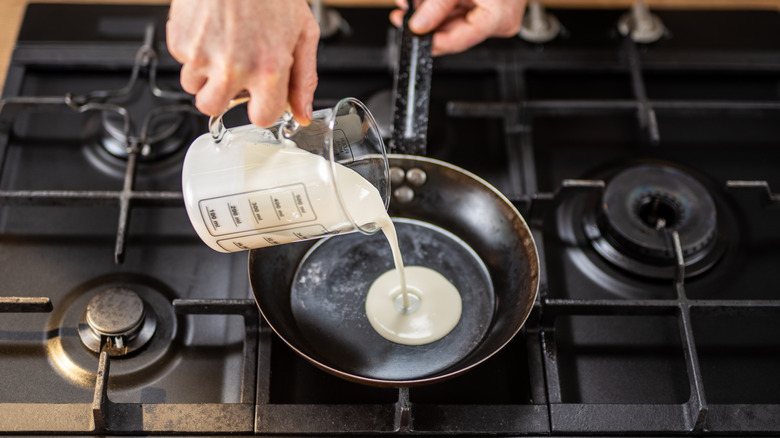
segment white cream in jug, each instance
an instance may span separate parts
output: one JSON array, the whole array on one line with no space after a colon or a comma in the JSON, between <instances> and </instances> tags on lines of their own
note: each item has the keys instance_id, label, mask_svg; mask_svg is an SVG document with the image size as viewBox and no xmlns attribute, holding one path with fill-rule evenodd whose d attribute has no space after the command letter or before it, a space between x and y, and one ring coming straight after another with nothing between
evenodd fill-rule
<instances>
[{"instance_id":1,"label":"white cream in jug","mask_svg":"<svg viewBox=\"0 0 780 438\"><path fill-rule=\"evenodd\" d=\"M188 153L183 170L183 190L190 220L206 244L219 252L232 252L299 241L354 230L352 223L344 214L337 200L330 174L330 163L322 157L298 148L289 140L279 142L274 135L245 127L237 127L228 132L230 141L222 142L227 146L215 146L208 137L202 136L191 147L196 153ZM374 187L356 173L342 166L336 166L340 171L345 199L353 199L356 204L378 193ZM355 223L368 226L375 221L360 209L353 209Z\"/></svg>"}]
</instances>

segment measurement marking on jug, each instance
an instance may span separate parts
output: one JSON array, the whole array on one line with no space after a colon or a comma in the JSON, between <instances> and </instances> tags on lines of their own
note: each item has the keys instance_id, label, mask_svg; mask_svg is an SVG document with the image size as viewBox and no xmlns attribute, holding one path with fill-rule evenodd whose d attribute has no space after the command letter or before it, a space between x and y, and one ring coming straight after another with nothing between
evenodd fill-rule
<instances>
[{"instance_id":1,"label":"measurement marking on jug","mask_svg":"<svg viewBox=\"0 0 780 438\"><path fill-rule=\"evenodd\" d=\"M228 203L228 208L231 214L231 217L236 227L239 227L242 223L239 210L237 205L235 204Z\"/></svg>"},{"instance_id":2,"label":"measurement marking on jug","mask_svg":"<svg viewBox=\"0 0 780 438\"><path fill-rule=\"evenodd\" d=\"M272 195L271 196L271 203L274 208L274 210L276 214L278 220L282 220L282 218L284 215L282 211L281 210L281 203L278 198L277 198Z\"/></svg>"},{"instance_id":3,"label":"measurement marking on jug","mask_svg":"<svg viewBox=\"0 0 780 438\"><path fill-rule=\"evenodd\" d=\"M293 191L294 195L294 199L297 207L301 215L302 221L309 220L317 220L318 216L311 203L306 186L301 186L300 189Z\"/></svg>"},{"instance_id":4,"label":"measurement marking on jug","mask_svg":"<svg viewBox=\"0 0 780 438\"><path fill-rule=\"evenodd\" d=\"M251 200L253 199L248 199L248 201L250 208L250 212L252 213L252 217L258 225L260 225L263 218L260 213L260 207L258 203L258 202Z\"/></svg>"},{"instance_id":5,"label":"measurement marking on jug","mask_svg":"<svg viewBox=\"0 0 780 438\"><path fill-rule=\"evenodd\" d=\"M219 236L278 228L300 223L317 221L317 216L311 204L306 188L303 184L295 184L262 190L206 199L199 202L203 220L209 232L215 236ZM227 217L231 217L231 221L226 221Z\"/></svg>"},{"instance_id":6,"label":"measurement marking on jug","mask_svg":"<svg viewBox=\"0 0 780 438\"><path fill-rule=\"evenodd\" d=\"M217 219L217 214L215 210L213 209L208 209L207 207L207 216L209 219L212 225L215 230L219 230L220 226L219 222Z\"/></svg>"},{"instance_id":7,"label":"measurement marking on jug","mask_svg":"<svg viewBox=\"0 0 780 438\"><path fill-rule=\"evenodd\" d=\"M295 206L298 212L298 216L300 217L304 215L306 211L302 211L302 202L301 195L294 192L291 193L293 199L293 203Z\"/></svg>"},{"instance_id":8,"label":"measurement marking on jug","mask_svg":"<svg viewBox=\"0 0 780 438\"><path fill-rule=\"evenodd\" d=\"M295 241L304 240L316 237L320 237L333 234L320 224L313 224L303 226L284 229L275 229L271 235L264 235L261 231L251 230L252 234L246 234L216 241L219 246L227 251L235 250L235 248L246 249L262 247Z\"/></svg>"},{"instance_id":9,"label":"measurement marking on jug","mask_svg":"<svg viewBox=\"0 0 780 438\"><path fill-rule=\"evenodd\" d=\"M333 138L334 156L340 161L345 159L354 160L354 155L352 151L351 144L343 129L334 129L333 134Z\"/></svg>"}]
</instances>

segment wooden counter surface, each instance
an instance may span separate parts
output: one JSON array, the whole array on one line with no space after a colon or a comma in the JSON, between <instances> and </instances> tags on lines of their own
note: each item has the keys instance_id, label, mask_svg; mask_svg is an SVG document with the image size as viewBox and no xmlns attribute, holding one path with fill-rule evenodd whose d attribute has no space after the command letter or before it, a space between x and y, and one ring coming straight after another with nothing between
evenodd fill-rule
<instances>
[{"instance_id":1,"label":"wooden counter surface","mask_svg":"<svg viewBox=\"0 0 780 438\"><path fill-rule=\"evenodd\" d=\"M26 5L31 0L0 0L0 90L2 90L7 71L9 61ZM780 9L780 0L645 0L650 7L667 8L742 8ZM544 0L545 4L551 7L572 7L625 8L633 4L636 0ZM150 4L168 4L170 0L45 0L41 2L56 3L119 3ZM365 5L388 7L394 4L393 0L324 0L329 4L340 6L367 6Z\"/></svg>"}]
</instances>

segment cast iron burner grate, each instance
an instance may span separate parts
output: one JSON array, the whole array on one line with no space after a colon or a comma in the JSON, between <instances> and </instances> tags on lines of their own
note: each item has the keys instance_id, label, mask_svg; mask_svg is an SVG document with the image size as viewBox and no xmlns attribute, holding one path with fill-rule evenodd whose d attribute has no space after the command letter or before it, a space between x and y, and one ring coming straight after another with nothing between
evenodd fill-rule
<instances>
[{"instance_id":1,"label":"cast iron burner grate","mask_svg":"<svg viewBox=\"0 0 780 438\"><path fill-rule=\"evenodd\" d=\"M51 297L0 297L0 313L51 313L50 323L59 323L47 337L46 354L50 355L53 373L62 372L72 384L95 388L91 403L32 403L0 402L0 432L29 433L111 433L115 431L173 433L252 433L253 427L259 318L255 301L250 299L172 299L176 295L162 282L134 273L114 273L101 278L111 280L112 286L99 291L83 290L81 296L84 306L67 306L72 300L55 287ZM3 117L0 154L4 164L9 161L9 137L17 116L57 107L68 108L79 113L95 113L103 126L103 152L117 158L110 163L122 168L122 189L118 191L94 190L0 190L0 203L5 209L52 206L67 211L119 206L119 219L115 241L114 258L117 265L124 261L131 209L139 207L182 207L181 191L139 190L134 189L140 161L145 170L182 152L189 143L194 128L188 118L200 116L187 93L163 89L156 83L159 55L155 48L155 24L144 28L144 40L135 53L129 80L123 88L82 93L67 93L61 96L14 96L0 100L0 113ZM170 357L160 360L172 345L183 342L175 338L177 321L182 320L175 315L238 315L243 317L243 343L239 368L240 392L236 403L141 403L115 402L109 398L109 378L115 390L121 390L139 371L136 367L156 364L170 367ZM18 333L11 331L0 337L4 348L0 364L16 349L8 348L8 341L18 340ZM95 54L87 48L83 54L96 57L98 65L105 65L104 54ZM140 372L159 377L164 370L148 368ZM40 5L31 5L28 12L34 15ZM92 381L80 382L82 376L92 376ZM8 174L14 171L5 165L0 167ZM128 269L138 269L139 264L134 261ZM44 114L55 120L58 113ZM160 286L164 293L146 283ZM30 379L36 378L31 366ZM3 225L8 228L5 212ZM9 75L9 83L17 78ZM90 264L86 256L82 263Z\"/></svg>"},{"instance_id":2,"label":"cast iron burner grate","mask_svg":"<svg viewBox=\"0 0 780 438\"><path fill-rule=\"evenodd\" d=\"M719 181L718 197L737 198L738 206L724 200L717 208L709 204L707 191L698 190L694 202L706 204L692 240L679 229L690 217L689 207L669 185L675 185L674 177L666 178L660 191L648 189L624 199L637 227L653 235L654 244L630 242L612 226L589 221L597 236L610 234L608 267L604 260L604 247L592 255L594 244L582 235L582 220L589 210L571 207L592 199L600 200L631 191L621 180L575 179L577 172L550 182L559 185L552 193L538 190L548 177L573 169L596 175L608 168L631 179L631 169L680 167L673 160L681 158L691 162L712 152L706 146L697 154L676 153L669 148L690 148L678 138L690 138L662 124L689 121L751 116L777 121L780 100L762 98L741 99L693 98L654 98L647 92L646 75L673 75L693 70L705 76L737 71L773 72L770 89L776 89L780 60L776 52L765 53L764 63L742 58L746 54L738 51L665 52L663 40L649 47L626 38L614 45L615 52L598 49L594 39L592 48L570 47L561 41L541 47L537 54L518 50L498 69L503 101L487 102L450 101L447 106L449 116L470 119L495 118L503 121L509 183L501 187L529 219L544 230L544 238L536 240L545 261L538 331L542 344L545 385L551 433L622 434L750 433L780 431L780 405L758 395L751 404L748 389L727 392L713 376L725 374L710 368L724 364L721 354L741 354L712 339L718 335L700 328L717 320L739 321L749 313L777 316L780 303L775 292L771 299L750 299L750 295L724 298L702 295L702 284L713 290L741 269L746 225L729 212L721 217L719 208L752 213L751 219L767 225L762 235L777 237L779 200L767 181ZM556 10L573 39L580 26L601 24L615 15ZM759 333L751 332L758 345L772 345L780 329L773 323L771 335L765 331L772 316L765 316ZM676 39L674 22L675 13L658 12ZM648 279L647 261L668 265ZM723 226L731 233L728 249L724 247ZM741 378L745 382L761 391L756 379ZM552 161L565 164L560 168L544 169ZM570 163L554 153L575 155ZM548 74L557 88L545 88ZM571 163L579 158L593 167ZM760 363L775 363L770 357ZM665 133L672 144L666 147ZM731 154L722 155L725 164ZM709 395L720 394L715 402Z\"/></svg>"},{"instance_id":3,"label":"cast iron burner grate","mask_svg":"<svg viewBox=\"0 0 780 438\"><path fill-rule=\"evenodd\" d=\"M163 403L157 404L115 403L110 400L108 391L112 356L116 347L110 340L112 336L101 334L99 344L101 349L96 359L96 380L94 386L94 396L91 404L75 403L65 405L47 404L0 403L0 409L4 414L0 424L7 424L15 431L25 430L30 432L55 431L111 433L115 431L153 431L166 433L187 431L191 433L248 433L252 431L251 417L254 410L256 364L259 315L253 299L240 300L220 299L201 300L191 299L177 299L172 303L176 313L196 315L240 315L244 317L245 333L243 348L242 393L238 403L196 404ZM0 313L17 313L51 312L53 308L49 299L41 297L0 297ZM183 424L181 418L187 419Z\"/></svg>"},{"instance_id":4,"label":"cast iron burner grate","mask_svg":"<svg viewBox=\"0 0 780 438\"><path fill-rule=\"evenodd\" d=\"M200 114L192 103L192 97L184 92L161 89L157 84L158 55L154 47L155 25L147 25L145 35L145 40L137 52L130 77L126 85L120 89L95 91L82 95L68 93L63 96L29 96L10 97L0 101L0 112L4 117L13 112L34 110L53 105L65 105L79 112L100 112L104 130L100 143L111 155L124 159L124 185L121 191L6 190L0 192L0 205L70 205L91 206L118 205L120 210L114 254L115 261L118 265L124 258L131 210L133 206L180 206L182 202L181 192L151 191L140 191L134 190L138 161L161 159L187 147L185 114ZM150 92L164 104L156 105L142 99L139 106L137 83L142 70L146 68ZM132 117L144 114L139 133ZM179 101L173 104L164 102Z\"/></svg>"},{"instance_id":5,"label":"cast iron burner grate","mask_svg":"<svg viewBox=\"0 0 780 438\"><path fill-rule=\"evenodd\" d=\"M775 143L780 99L769 99L763 87L750 98L711 96L712 86L695 95L701 74L717 82L766 82L775 93L780 82L780 26L776 12L658 11L669 35L651 46L617 36L615 25L624 11L555 10L566 36L540 46L516 40L491 41L464 54L436 59L432 84L431 125L443 118L447 127L431 126L430 150L468 169L485 154L499 154L484 176L511 198L531 223L543 262L541 296L523 330L495 359L456 379L429 387L394 390L366 388L320 374L290 351L259 321L253 300L175 300L177 313L238 313L246 319L240 403L165 404L113 403L108 397L111 358L104 351L95 362L98 378L91 403L0 403L0 422L16 433L343 435L466 435L499 436L776 434L780 429L780 403L774 370L780 313L776 269L780 196L772 191L780 158L765 145ZM589 241L568 240L560 226L575 200L604 194L609 183L595 170L660 160L668 164L684 164L715 177L717 197L747 218L716 218L743 231L709 270L691 278L682 236L673 227L681 220L675 198L639 199L637 215L652 224L665 217L670 232L665 251L671 254L672 278L651 280L595 264L586 253L595 251ZM386 23L387 10L344 10L354 35L338 36L321 44L318 67L322 87L328 79L348 77L317 101L327 102L364 85L367 96L388 86L393 47L373 38L378 22ZM37 205L121 205L115 257L121 261L130 205L181 206L180 193L133 191L135 167L144 143L140 137L129 150L123 191L0 191L3 206ZM436 145L438 135L456 141L465 126L498 126L501 147L479 143ZM50 298L1 298L3 312L51 312ZM712 127L727 140L701 146L687 134L696 123ZM735 131L705 122L745 120L752 129L739 131L738 155L728 141ZM52 62L33 49L21 47L17 65ZM51 97L45 105L72 104L87 111L97 108L81 98ZM684 76L683 94L657 92L662 82ZM453 90L438 89L437 84L464 79L479 79ZM481 86L489 97L466 99L459 97ZM733 161L754 165L750 173L724 165ZM29 107L23 96L3 108ZM558 169L561 149L573 158ZM597 272L580 273L578 264L598 267ZM724 377L737 383L730 388L720 384ZM734 329L727 337L717 331L725 326ZM739 32L727 36L723 28L739 28ZM756 396L749 388L770 388ZM560 88L546 89L558 77ZM741 366L756 376L742 377ZM754 275L769 270L772 278ZM597 252L592 258L607 264ZM364 83L375 77L379 85Z\"/></svg>"}]
</instances>

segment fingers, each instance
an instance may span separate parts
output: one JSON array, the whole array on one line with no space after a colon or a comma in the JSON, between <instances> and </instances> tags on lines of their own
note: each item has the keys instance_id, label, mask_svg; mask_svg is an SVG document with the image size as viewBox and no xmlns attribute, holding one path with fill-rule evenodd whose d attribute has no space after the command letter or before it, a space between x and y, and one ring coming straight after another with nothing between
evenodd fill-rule
<instances>
[{"instance_id":1,"label":"fingers","mask_svg":"<svg viewBox=\"0 0 780 438\"><path fill-rule=\"evenodd\" d=\"M487 4L483 6L474 8L467 18L474 26L483 28L488 31L488 37L505 37L516 36L520 29L525 8L525 1L516 2L496 1L495 4Z\"/></svg>"},{"instance_id":2,"label":"fingers","mask_svg":"<svg viewBox=\"0 0 780 438\"><path fill-rule=\"evenodd\" d=\"M198 5L185 3L181 0L172 0L169 13L169 17L166 23L166 42L168 50L172 57L179 62L182 63L189 59L189 53L192 46L191 41L198 39L196 34L199 28L196 25L197 17L193 16L192 12Z\"/></svg>"},{"instance_id":3,"label":"fingers","mask_svg":"<svg viewBox=\"0 0 780 438\"><path fill-rule=\"evenodd\" d=\"M250 99L247 105L248 114L250 122L254 125L262 127L267 127L272 126L275 122L281 118L287 108L287 104L281 84L278 86L272 85L281 82L278 78L265 77L261 84L256 88L250 90Z\"/></svg>"},{"instance_id":4,"label":"fingers","mask_svg":"<svg viewBox=\"0 0 780 438\"><path fill-rule=\"evenodd\" d=\"M174 22L169 19L166 23L166 44L169 52L174 59L179 62L183 62L184 57L183 57L181 44L178 35L179 34L178 23Z\"/></svg>"},{"instance_id":5,"label":"fingers","mask_svg":"<svg viewBox=\"0 0 780 438\"><path fill-rule=\"evenodd\" d=\"M526 3L526 0L475 0L471 1L445 0L424 0L408 23L414 33L426 33L434 30L432 52L433 56L460 52L474 46L491 37L508 37L518 33ZM390 13L390 21L397 27L402 27L405 9L400 7ZM395 0L399 3L405 0Z\"/></svg>"},{"instance_id":6,"label":"fingers","mask_svg":"<svg viewBox=\"0 0 780 438\"><path fill-rule=\"evenodd\" d=\"M265 127L272 125L282 116L287 107L291 68L293 60L292 55L283 51L276 51L266 54L259 63L259 68L255 73L248 88L251 97L248 106L248 113L251 123L258 126Z\"/></svg>"},{"instance_id":7,"label":"fingers","mask_svg":"<svg viewBox=\"0 0 780 438\"><path fill-rule=\"evenodd\" d=\"M300 123L308 123L311 118L313 94L317 84L316 52L319 41L319 29L305 0L272 1L236 0L221 2L210 0L172 0L166 31L166 39L171 55L182 64L180 80L182 88L187 92L195 95L195 105L202 113L213 116L222 112L233 97L244 89L250 93L249 116L251 123L261 126L271 126L284 112L289 102L293 113ZM257 26L258 17L273 17L261 26Z\"/></svg>"},{"instance_id":8,"label":"fingers","mask_svg":"<svg viewBox=\"0 0 780 438\"><path fill-rule=\"evenodd\" d=\"M183 90L190 94L195 95L206 84L207 77L202 68L196 68L193 63L187 63L182 66L180 77L180 82Z\"/></svg>"},{"instance_id":9,"label":"fingers","mask_svg":"<svg viewBox=\"0 0 780 438\"><path fill-rule=\"evenodd\" d=\"M395 0L397 8L390 13L390 20L392 24L396 27L401 27L403 23L403 18L408 8L408 2L405 0Z\"/></svg>"},{"instance_id":10,"label":"fingers","mask_svg":"<svg viewBox=\"0 0 780 438\"><path fill-rule=\"evenodd\" d=\"M467 12L464 16L454 17L443 26L433 35L433 41L432 54L436 56L445 54L461 52L481 42L490 36L496 26L497 16L484 8L477 7Z\"/></svg>"},{"instance_id":11,"label":"fingers","mask_svg":"<svg viewBox=\"0 0 780 438\"><path fill-rule=\"evenodd\" d=\"M416 10L409 21L409 27L414 33L421 34L431 32L444 22L457 4L459 0L426 0L421 3Z\"/></svg>"},{"instance_id":12,"label":"fingers","mask_svg":"<svg viewBox=\"0 0 780 438\"><path fill-rule=\"evenodd\" d=\"M461 52L472 47L485 39L487 35L479 29L466 25L461 25L462 29L456 28L452 30L441 31L434 34L433 38L432 55L437 56Z\"/></svg>"},{"instance_id":13,"label":"fingers","mask_svg":"<svg viewBox=\"0 0 780 438\"><path fill-rule=\"evenodd\" d=\"M391 22L395 27L399 27L400 28L403 24L403 19L406 12L404 9L396 9L392 11L391 12L389 17Z\"/></svg>"},{"instance_id":14,"label":"fingers","mask_svg":"<svg viewBox=\"0 0 780 438\"><path fill-rule=\"evenodd\" d=\"M313 25L305 27L295 48L292 68L290 73L289 96L289 101L293 114L297 121L303 125L307 125L311 122L313 94L318 84L316 55L319 39L319 28L314 22Z\"/></svg>"},{"instance_id":15,"label":"fingers","mask_svg":"<svg viewBox=\"0 0 780 438\"><path fill-rule=\"evenodd\" d=\"M484 16L481 9L465 10L454 6L448 13L443 22L437 25L433 37L432 54L435 56L463 51L482 41L489 36L490 29L486 23L492 17ZM390 22L397 27L403 26L403 20L406 10L397 9L390 12ZM476 23L472 23L468 20L476 20ZM471 13L472 17L466 18ZM432 0L426 0L425 4Z\"/></svg>"},{"instance_id":16,"label":"fingers","mask_svg":"<svg viewBox=\"0 0 780 438\"><path fill-rule=\"evenodd\" d=\"M518 33L523 13L522 4L514 3L512 7L499 7L495 4L485 4L478 3L471 8L453 11L449 18L434 32L432 54L435 56L461 52L474 46L491 37L509 37ZM498 4L505 3L501 0Z\"/></svg>"},{"instance_id":17,"label":"fingers","mask_svg":"<svg viewBox=\"0 0 780 438\"><path fill-rule=\"evenodd\" d=\"M241 81L234 80L234 76L228 71L220 67L218 69L212 68L204 84L195 94L195 105L201 112L207 115L214 116L220 114L228 105L230 100L242 90Z\"/></svg>"}]
</instances>

